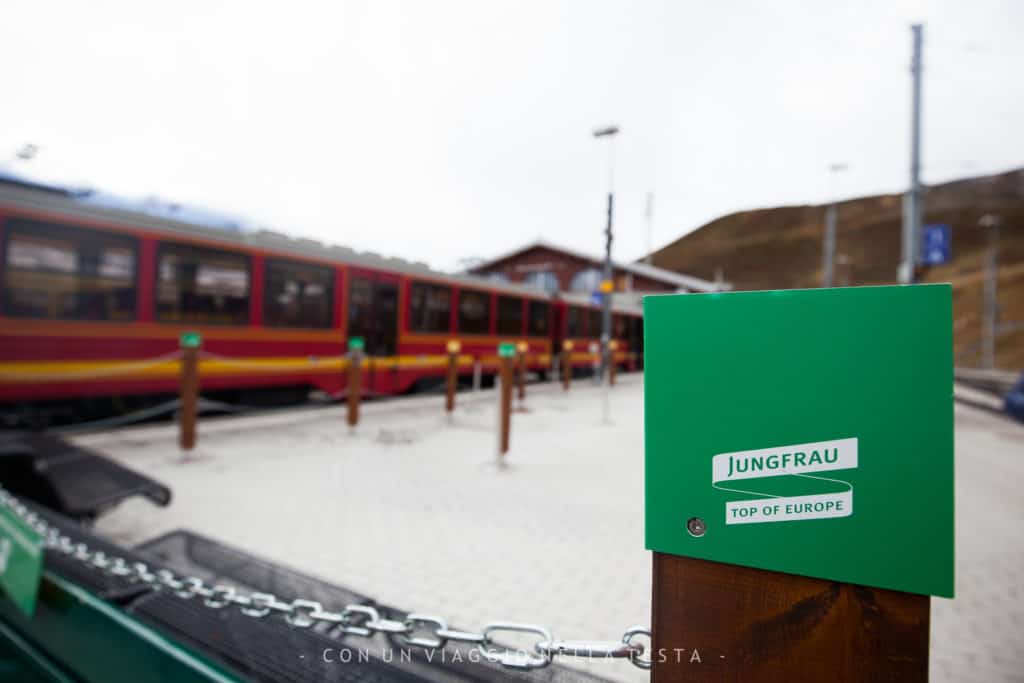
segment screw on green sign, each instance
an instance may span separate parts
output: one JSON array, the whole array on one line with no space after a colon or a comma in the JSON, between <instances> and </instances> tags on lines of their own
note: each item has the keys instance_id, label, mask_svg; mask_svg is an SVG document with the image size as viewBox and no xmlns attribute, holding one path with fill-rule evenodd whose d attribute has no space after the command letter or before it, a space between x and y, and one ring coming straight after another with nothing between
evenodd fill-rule
<instances>
[{"instance_id":1,"label":"screw on green sign","mask_svg":"<svg viewBox=\"0 0 1024 683\"><path fill-rule=\"evenodd\" d=\"M199 348L202 340L200 333L191 331L182 333L179 340L181 348Z\"/></svg>"},{"instance_id":2,"label":"screw on green sign","mask_svg":"<svg viewBox=\"0 0 1024 683\"><path fill-rule=\"evenodd\" d=\"M364 350L365 346L365 341L363 337L350 337L348 341L348 349L353 352L360 352Z\"/></svg>"},{"instance_id":3,"label":"screw on green sign","mask_svg":"<svg viewBox=\"0 0 1024 683\"><path fill-rule=\"evenodd\" d=\"M948 284L645 297L645 469L646 547L654 551L913 593L952 597L954 588L952 372L952 299Z\"/></svg>"},{"instance_id":4,"label":"screw on green sign","mask_svg":"<svg viewBox=\"0 0 1024 683\"><path fill-rule=\"evenodd\" d=\"M42 563L42 539L41 535L12 513L7 507L3 505L0 509L0 585L4 594L14 602L20 610L30 617L34 611L40 579Z\"/></svg>"},{"instance_id":5,"label":"screw on green sign","mask_svg":"<svg viewBox=\"0 0 1024 683\"><path fill-rule=\"evenodd\" d=\"M500 343L498 346L498 356L504 358L510 358L515 356L516 352L516 345L513 343Z\"/></svg>"}]
</instances>

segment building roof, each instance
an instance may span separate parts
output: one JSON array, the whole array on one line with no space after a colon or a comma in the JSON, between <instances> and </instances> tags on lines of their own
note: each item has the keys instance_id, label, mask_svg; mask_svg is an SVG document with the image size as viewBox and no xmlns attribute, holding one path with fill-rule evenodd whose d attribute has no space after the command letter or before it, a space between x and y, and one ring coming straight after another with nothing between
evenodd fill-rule
<instances>
[{"instance_id":1,"label":"building roof","mask_svg":"<svg viewBox=\"0 0 1024 683\"><path fill-rule=\"evenodd\" d=\"M616 269L668 284L674 287L699 292L708 292L725 291L733 288L728 283L710 281L643 263L614 261L612 266ZM561 246L539 239L516 249L485 261L472 267L469 271L478 273L488 269L498 263L535 248L541 248L562 253L598 265L603 264L603 259L574 249Z\"/></svg>"}]
</instances>

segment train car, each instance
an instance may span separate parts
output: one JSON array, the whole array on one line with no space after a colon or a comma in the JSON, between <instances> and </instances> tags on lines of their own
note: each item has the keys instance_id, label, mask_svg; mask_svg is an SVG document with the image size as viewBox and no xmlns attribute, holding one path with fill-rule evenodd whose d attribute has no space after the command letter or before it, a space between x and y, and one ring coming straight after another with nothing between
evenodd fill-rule
<instances>
[{"instance_id":1,"label":"train car","mask_svg":"<svg viewBox=\"0 0 1024 683\"><path fill-rule=\"evenodd\" d=\"M55 414L78 420L97 412L128 412L178 392L180 336L197 331L202 339L199 365L202 393L242 404L304 399L312 388L339 397L345 385L347 341L356 336L365 340L364 392L369 396L403 393L441 380L447 367L447 343L460 342L459 373L469 376L477 365L485 378L497 371L496 345L504 341L526 346L526 368L542 375L550 368L554 346L566 332L559 301L537 289L475 277L443 274L419 264L267 232L232 231L121 208L91 204L62 188L33 187L0 181L0 415L7 424L45 423Z\"/></svg>"},{"instance_id":2,"label":"train car","mask_svg":"<svg viewBox=\"0 0 1024 683\"><path fill-rule=\"evenodd\" d=\"M573 368L577 370L591 369L598 363L602 326L602 308L587 295L578 293L562 293L555 305L555 332L553 336L553 347L558 351L569 347L569 355ZM627 370L635 370L642 367L643 342L642 323L642 310L640 306L613 299L612 312L612 339L614 343L613 359L617 366Z\"/></svg>"}]
</instances>

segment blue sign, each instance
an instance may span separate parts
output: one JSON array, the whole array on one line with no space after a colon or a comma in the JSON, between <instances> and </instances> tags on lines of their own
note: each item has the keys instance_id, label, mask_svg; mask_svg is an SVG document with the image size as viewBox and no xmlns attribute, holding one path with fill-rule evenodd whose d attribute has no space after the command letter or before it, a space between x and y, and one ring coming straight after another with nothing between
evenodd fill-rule
<instances>
[{"instance_id":1,"label":"blue sign","mask_svg":"<svg viewBox=\"0 0 1024 683\"><path fill-rule=\"evenodd\" d=\"M932 224L923 227L921 250L921 262L925 265L941 265L950 262L952 257L952 233L951 226L947 224Z\"/></svg>"},{"instance_id":2,"label":"blue sign","mask_svg":"<svg viewBox=\"0 0 1024 683\"><path fill-rule=\"evenodd\" d=\"M603 305L603 295L600 291L596 291L591 293L591 302L595 305Z\"/></svg>"}]
</instances>

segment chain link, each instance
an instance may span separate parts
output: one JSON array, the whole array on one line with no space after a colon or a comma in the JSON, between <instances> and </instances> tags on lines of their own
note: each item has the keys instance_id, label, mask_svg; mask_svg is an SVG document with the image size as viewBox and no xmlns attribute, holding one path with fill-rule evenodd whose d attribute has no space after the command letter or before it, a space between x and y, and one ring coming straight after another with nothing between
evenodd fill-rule
<instances>
[{"instance_id":1,"label":"chain link","mask_svg":"<svg viewBox=\"0 0 1024 683\"><path fill-rule=\"evenodd\" d=\"M0 485L0 503L43 537L45 548L117 577L144 584L186 600L199 598L205 607L216 611L235 605L241 614L253 618L263 618L273 613L283 615L286 622L295 628L309 628L321 623L328 624L334 633L367 637L381 634L396 637L403 645L428 648L442 648L449 642L473 645L485 659L509 668L530 670L547 667L557 655L591 658L626 658L639 668L651 669L651 659L642 657L649 648L633 640L644 637L650 640L651 632L646 627L636 626L626 629L620 641L577 641L555 640L548 629L540 625L504 622L489 622L479 633L451 630L444 618L434 615L410 612L403 620L384 619L372 605L346 604L339 613L326 610L320 602L302 599L283 602L275 594L256 592L245 595L232 586L220 584L209 586L199 577L178 575L165 568L151 570L144 562L133 562L92 549L83 543L76 543L27 507ZM495 644L491 635L502 632L532 634L539 637L532 650L508 648Z\"/></svg>"}]
</instances>

